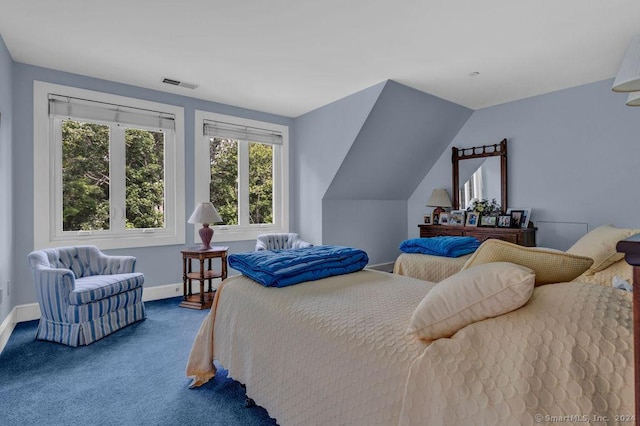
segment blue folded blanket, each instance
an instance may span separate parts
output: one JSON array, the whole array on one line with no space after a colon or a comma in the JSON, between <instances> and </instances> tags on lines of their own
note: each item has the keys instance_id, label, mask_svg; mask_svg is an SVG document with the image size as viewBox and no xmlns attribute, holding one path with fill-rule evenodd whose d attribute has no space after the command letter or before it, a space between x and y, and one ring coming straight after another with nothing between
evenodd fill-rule
<instances>
[{"instance_id":1,"label":"blue folded blanket","mask_svg":"<svg viewBox=\"0 0 640 426\"><path fill-rule=\"evenodd\" d=\"M452 257L457 257L474 252L480 244L479 240L473 237L453 236L439 236L441 237L421 238L410 239L403 241L400 245L400 250L406 253L419 253L437 256Z\"/></svg>"},{"instance_id":2,"label":"blue folded blanket","mask_svg":"<svg viewBox=\"0 0 640 426\"><path fill-rule=\"evenodd\" d=\"M307 281L317 280L331 276L345 274L361 270L369 261L367 254L362 250L348 247L327 245L322 245L296 249L257 251L232 254L228 257L229 266L237 270L246 276L265 286L283 287Z\"/></svg>"}]
</instances>

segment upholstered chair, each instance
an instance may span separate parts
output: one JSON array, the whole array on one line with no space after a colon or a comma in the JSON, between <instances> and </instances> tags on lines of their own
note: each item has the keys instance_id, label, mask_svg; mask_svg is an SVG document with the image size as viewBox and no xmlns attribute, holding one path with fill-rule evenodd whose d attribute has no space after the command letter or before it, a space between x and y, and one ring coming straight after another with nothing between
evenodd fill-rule
<instances>
[{"instance_id":1,"label":"upholstered chair","mask_svg":"<svg viewBox=\"0 0 640 426\"><path fill-rule=\"evenodd\" d=\"M129 256L110 256L103 253L95 246L76 246L47 249L34 251L28 255L28 261L32 270L41 316L36 335L37 339L56 342L75 347L90 344L126 326L145 318L145 309L142 299L144 278L143 274L134 272L136 258Z\"/></svg>"},{"instance_id":2,"label":"upholstered chair","mask_svg":"<svg viewBox=\"0 0 640 426\"><path fill-rule=\"evenodd\" d=\"M290 249L308 247L313 245L300 239L298 233L272 233L270 234L263 234L258 236L255 251L264 250L271 250Z\"/></svg>"}]
</instances>

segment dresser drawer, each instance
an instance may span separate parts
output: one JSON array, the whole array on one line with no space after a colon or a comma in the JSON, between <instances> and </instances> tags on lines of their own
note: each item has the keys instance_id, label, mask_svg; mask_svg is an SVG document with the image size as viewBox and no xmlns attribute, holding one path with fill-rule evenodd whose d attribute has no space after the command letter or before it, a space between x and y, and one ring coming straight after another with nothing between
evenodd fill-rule
<instances>
[{"instance_id":1,"label":"dresser drawer","mask_svg":"<svg viewBox=\"0 0 640 426\"><path fill-rule=\"evenodd\" d=\"M520 244L519 239L517 234L495 234L472 232L466 232L465 235L477 238L481 243L489 239L497 239L505 241L516 244Z\"/></svg>"},{"instance_id":2,"label":"dresser drawer","mask_svg":"<svg viewBox=\"0 0 640 426\"><path fill-rule=\"evenodd\" d=\"M462 229L458 230L452 230L450 229L446 230L437 228L435 226L431 227L420 227L420 237L422 238L442 236L464 236L464 232Z\"/></svg>"},{"instance_id":3,"label":"dresser drawer","mask_svg":"<svg viewBox=\"0 0 640 426\"><path fill-rule=\"evenodd\" d=\"M480 227L441 225L419 225L420 237L424 238L442 236L469 236L477 238L481 243L489 239L497 239L520 245L533 247L536 246L536 228L532 227L524 229L516 228L502 228Z\"/></svg>"}]
</instances>

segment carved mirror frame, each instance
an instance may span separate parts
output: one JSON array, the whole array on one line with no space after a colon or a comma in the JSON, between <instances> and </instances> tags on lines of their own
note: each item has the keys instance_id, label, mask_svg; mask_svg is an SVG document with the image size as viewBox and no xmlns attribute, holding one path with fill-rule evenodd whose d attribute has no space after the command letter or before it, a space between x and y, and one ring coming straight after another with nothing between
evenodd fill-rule
<instances>
[{"instance_id":1,"label":"carved mirror frame","mask_svg":"<svg viewBox=\"0 0 640 426\"><path fill-rule=\"evenodd\" d=\"M500 143L491 145L485 145L477 147L465 148L452 147L452 176L453 180L452 193L453 199L452 203L454 209L460 209L459 190L459 161L469 159L497 156L500 156L501 182L501 202L500 206L503 213L507 211L508 206L507 201L508 194L507 189L507 140L503 139Z\"/></svg>"}]
</instances>

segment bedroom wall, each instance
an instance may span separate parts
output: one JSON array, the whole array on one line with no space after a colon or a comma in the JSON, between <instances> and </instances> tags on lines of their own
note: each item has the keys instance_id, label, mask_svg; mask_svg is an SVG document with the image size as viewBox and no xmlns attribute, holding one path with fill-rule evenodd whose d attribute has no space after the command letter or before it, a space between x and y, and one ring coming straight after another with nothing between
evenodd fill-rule
<instances>
[{"instance_id":1,"label":"bedroom wall","mask_svg":"<svg viewBox=\"0 0 640 426\"><path fill-rule=\"evenodd\" d=\"M431 210L423 206L432 189L438 187L451 188L450 146L464 147L495 143L507 137L509 145L509 207L532 207L532 218L538 227L538 245L565 250L582 235L597 226L610 223L622 227L640 228L640 218L637 213L640 208L638 160L640 156L640 108L625 107L626 95L613 93L611 89L612 79L593 83L475 111L467 122L417 188L408 201L408 237L418 237L417 224L421 222L423 214Z\"/></svg>"},{"instance_id":2,"label":"bedroom wall","mask_svg":"<svg viewBox=\"0 0 640 426\"><path fill-rule=\"evenodd\" d=\"M371 264L393 262L399 253L398 246L406 237L406 207L408 198L443 150L473 112L469 109L392 81L384 81L381 92L378 85L296 119L296 138L301 154L322 169L327 163L318 161L323 156L331 156L331 167L327 167L322 188L318 184L314 190L304 190L299 194L308 200L304 205L321 202L321 218L307 221L309 215L299 214L298 221L313 226L316 237L320 234L322 243L354 246L364 249L369 255ZM359 112L358 119L348 122L348 129L332 128L332 123L340 116L344 121L346 105L351 108L348 113ZM317 132L331 127L334 132L328 139L341 145L323 153L321 140L326 141L326 136L318 137ZM370 95L377 95L372 103ZM309 181L302 183L310 188ZM359 117L366 117L362 123Z\"/></svg>"},{"instance_id":3,"label":"bedroom wall","mask_svg":"<svg viewBox=\"0 0 640 426\"><path fill-rule=\"evenodd\" d=\"M14 227L19 230L20 234L12 248L15 262L15 297L12 301L13 305L32 303L37 302L30 272L26 263L26 257L33 247L33 81L37 80L180 106L184 107L185 113L185 217L190 217L194 203L194 177L192 172L194 167L194 111L197 109L286 125L292 127L294 121L289 118L163 92L156 91L18 63L13 63L14 102L13 153L14 174L15 184L13 189L15 218ZM182 282L182 261L179 251L183 246L148 247L119 250L109 250L108 254L129 254L137 257L137 270L145 273L145 283L147 287ZM226 242L218 240L214 237L215 242L230 246L230 253L255 249L255 241ZM185 223L187 244L192 244L193 226Z\"/></svg>"},{"instance_id":4,"label":"bedroom wall","mask_svg":"<svg viewBox=\"0 0 640 426\"><path fill-rule=\"evenodd\" d=\"M297 227L303 239L314 244L324 244L322 232L323 226L323 206L322 199L380 94L386 83L382 82L296 118L294 130L295 145L290 149L290 157L292 161L292 176L296 177L290 181L291 198L290 203L297 221Z\"/></svg>"},{"instance_id":5,"label":"bedroom wall","mask_svg":"<svg viewBox=\"0 0 640 426\"><path fill-rule=\"evenodd\" d=\"M0 324L7 317L13 306L11 302L15 292L8 290L7 282L16 282L12 278L12 268L14 264L14 257L12 248L13 232L12 191L13 180L12 149L12 103L13 99L12 90L13 83L12 60L3 40L0 35L0 237L0 286Z\"/></svg>"}]
</instances>

